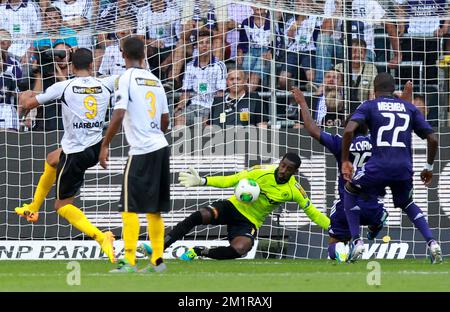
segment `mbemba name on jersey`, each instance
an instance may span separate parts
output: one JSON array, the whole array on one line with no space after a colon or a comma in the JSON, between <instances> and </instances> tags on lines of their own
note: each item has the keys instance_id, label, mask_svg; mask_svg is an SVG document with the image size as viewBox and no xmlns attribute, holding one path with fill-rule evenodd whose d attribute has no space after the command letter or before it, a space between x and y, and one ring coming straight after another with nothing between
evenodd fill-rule
<instances>
[{"instance_id":1,"label":"mbemba name on jersey","mask_svg":"<svg viewBox=\"0 0 450 312\"><path fill-rule=\"evenodd\" d=\"M244 203L239 201L234 195L228 199L236 208L242 214L258 228L260 228L268 214L270 213L280 205L285 202L297 202L311 220L324 229L328 229L330 222L329 218L318 210L310 201L306 193L297 181L293 175L289 181L283 184L277 184L275 177L275 171L278 167L274 165L267 165L265 166L255 166L248 170L245 170L233 175L227 176L210 176L206 177L206 185L221 188L226 188L235 186L241 179L248 178L254 179L260 185L260 195L256 201L252 203Z\"/></svg>"}]
</instances>

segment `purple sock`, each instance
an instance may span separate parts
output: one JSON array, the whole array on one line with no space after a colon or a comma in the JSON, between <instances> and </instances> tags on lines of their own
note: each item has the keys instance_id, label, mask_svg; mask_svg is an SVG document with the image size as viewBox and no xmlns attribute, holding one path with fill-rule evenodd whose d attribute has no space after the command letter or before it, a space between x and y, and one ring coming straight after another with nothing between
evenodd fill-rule
<instances>
[{"instance_id":1,"label":"purple sock","mask_svg":"<svg viewBox=\"0 0 450 312\"><path fill-rule=\"evenodd\" d=\"M345 212L349 227L350 232L353 240L360 238L360 207L356 205L356 201L357 197L355 194L349 193L346 189L344 192L344 204Z\"/></svg>"},{"instance_id":2,"label":"purple sock","mask_svg":"<svg viewBox=\"0 0 450 312\"><path fill-rule=\"evenodd\" d=\"M336 258L336 243L331 243L330 245L329 243L328 250L328 256L331 258L329 259L335 260Z\"/></svg>"},{"instance_id":3,"label":"purple sock","mask_svg":"<svg viewBox=\"0 0 450 312\"><path fill-rule=\"evenodd\" d=\"M431 230L425 217L421 209L413 202L407 206L404 210L411 221L420 232L422 234L428 244L429 241L434 239Z\"/></svg>"}]
</instances>

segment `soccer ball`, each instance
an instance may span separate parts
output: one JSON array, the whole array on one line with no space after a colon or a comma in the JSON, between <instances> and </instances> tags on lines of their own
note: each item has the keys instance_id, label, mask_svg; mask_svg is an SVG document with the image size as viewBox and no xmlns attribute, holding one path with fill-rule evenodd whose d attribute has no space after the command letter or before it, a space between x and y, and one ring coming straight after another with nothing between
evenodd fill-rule
<instances>
[{"instance_id":1,"label":"soccer ball","mask_svg":"<svg viewBox=\"0 0 450 312\"><path fill-rule=\"evenodd\" d=\"M349 249L349 245L346 244L342 242L337 242L335 248L335 253L336 261L339 262L345 262L347 261L350 250Z\"/></svg>"},{"instance_id":2,"label":"soccer ball","mask_svg":"<svg viewBox=\"0 0 450 312\"><path fill-rule=\"evenodd\" d=\"M235 187L234 193L236 197L239 201L247 203L251 203L257 200L259 196L260 192L260 188L256 181L252 179L241 179Z\"/></svg>"}]
</instances>

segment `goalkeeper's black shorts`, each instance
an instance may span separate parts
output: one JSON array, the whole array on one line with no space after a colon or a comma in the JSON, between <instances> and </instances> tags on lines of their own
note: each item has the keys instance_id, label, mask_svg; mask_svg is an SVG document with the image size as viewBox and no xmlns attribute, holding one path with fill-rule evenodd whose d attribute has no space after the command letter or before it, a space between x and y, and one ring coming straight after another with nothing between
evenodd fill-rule
<instances>
[{"instance_id":1,"label":"goalkeeper's black shorts","mask_svg":"<svg viewBox=\"0 0 450 312\"><path fill-rule=\"evenodd\" d=\"M123 177L122 191L119 206L119 212L147 213L168 212L170 209L170 170L169 159L170 155L168 146L150 153L139 155L130 155L128 159Z\"/></svg>"},{"instance_id":2,"label":"goalkeeper's black shorts","mask_svg":"<svg viewBox=\"0 0 450 312\"><path fill-rule=\"evenodd\" d=\"M256 239L257 231L256 226L237 210L235 206L231 202L227 200L222 200L216 201L207 206L212 209L214 215L212 219L211 224L216 225L227 225L228 239L230 242L236 237L241 236L245 236L251 239L253 244L255 237Z\"/></svg>"},{"instance_id":3,"label":"goalkeeper's black shorts","mask_svg":"<svg viewBox=\"0 0 450 312\"><path fill-rule=\"evenodd\" d=\"M61 200L74 197L84 182L85 171L98 163L99 154L102 141L101 141L96 144L86 148L85 150L77 153L65 154L62 150L57 168L56 177L56 199Z\"/></svg>"}]
</instances>

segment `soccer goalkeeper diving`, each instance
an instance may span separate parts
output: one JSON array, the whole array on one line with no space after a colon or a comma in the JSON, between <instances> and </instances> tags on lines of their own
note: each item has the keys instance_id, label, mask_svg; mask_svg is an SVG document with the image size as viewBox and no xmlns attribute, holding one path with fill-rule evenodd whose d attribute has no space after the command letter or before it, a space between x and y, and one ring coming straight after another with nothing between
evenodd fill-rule
<instances>
[{"instance_id":1,"label":"soccer goalkeeper diving","mask_svg":"<svg viewBox=\"0 0 450 312\"><path fill-rule=\"evenodd\" d=\"M255 166L249 170L245 170L231 176L216 176L200 177L192 167L189 173L185 172L180 173L179 182L186 187L200 186L204 185L222 188L234 187L241 179L250 178L256 181L259 185L261 190L258 199L251 203L240 202L234 195L226 200L215 201L193 213L174 227L165 237L164 248L168 247L176 241L182 238L196 226L201 225L227 225L229 245L215 248L195 247L188 250L179 258L183 260L192 260L198 256L221 260L240 258L251 250L258 230L268 215L281 204L285 202L297 202L311 220L326 231L330 224L329 218L323 214L312 204L307 195L294 176L301 164L301 158L296 153L287 153L282 159L278 166L272 165ZM153 251L149 245L144 244L140 246L148 256Z\"/></svg>"}]
</instances>

